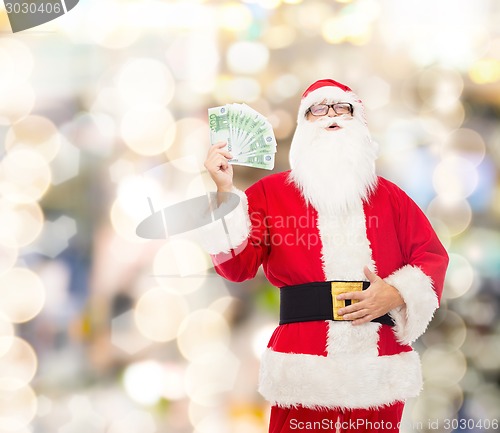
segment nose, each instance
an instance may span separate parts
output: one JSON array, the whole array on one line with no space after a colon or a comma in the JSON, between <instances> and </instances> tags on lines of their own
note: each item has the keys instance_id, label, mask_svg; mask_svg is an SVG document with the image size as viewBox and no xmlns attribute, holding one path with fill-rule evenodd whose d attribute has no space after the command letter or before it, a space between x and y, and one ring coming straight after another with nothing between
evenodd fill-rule
<instances>
[{"instance_id":1,"label":"nose","mask_svg":"<svg viewBox=\"0 0 500 433\"><path fill-rule=\"evenodd\" d=\"M337 117L338 115L334 110L332 106L330 106L328 110L327 115L329 117Z\"/></svg>"}]
</instances>

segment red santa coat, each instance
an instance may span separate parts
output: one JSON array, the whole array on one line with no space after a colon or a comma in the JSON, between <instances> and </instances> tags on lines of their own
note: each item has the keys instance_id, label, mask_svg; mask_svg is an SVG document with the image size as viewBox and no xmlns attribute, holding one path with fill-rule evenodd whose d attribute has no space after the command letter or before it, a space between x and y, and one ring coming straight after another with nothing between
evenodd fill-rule
<instances>
[{"instance_id":1,"label":"red santa coat","mask_svg":"<svg viewBox=\"0 0 500 433\"><path fill-rule=\"evenodd\" d=\"M264 177L244 192L236 191L241 197L240 207L225 218L225 229L229 236L211 236L206 248L212 253L217 273L232 281L243 281L254 277L261 264L269 281L277 287L320 281L341 280L366 280L362 268L367 265L390 284L398 289L406 304L389 312L397 326L391 327L373 322L354 327L350 322L319 321L285 324L277 327L262 358L259 391L272 404L284 407L300 406L311 408L373 408L418 395L422 386L419 356L409 345L424 332L438 305L448 260L447 254L427 219L415 203L399 187L379 176L375 191L359 207L344 214L324 215L307 204L289 176L289 171Z\"/></svg>"}]
</instances>

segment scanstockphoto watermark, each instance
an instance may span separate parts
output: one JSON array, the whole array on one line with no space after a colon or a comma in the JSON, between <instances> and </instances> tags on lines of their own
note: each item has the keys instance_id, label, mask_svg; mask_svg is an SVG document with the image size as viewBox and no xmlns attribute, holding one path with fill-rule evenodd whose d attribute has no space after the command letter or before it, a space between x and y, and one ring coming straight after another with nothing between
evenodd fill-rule
<instances>
[{"instance_id":1,"label":"scanstockphoto watermark","mask_svg":"<svg viewBox=\"0 0 500 433\"><path fill-rule=\"evenodd\" d=\"M78 4L80 0L4 0L4 4L12 30L14 33L33 28L53 20L63 15L71 10Z\"/></svg>"},{"instance_id":2,"label":"scanstockphoto watermark","mask_svg":"<svg viewBox=\"0 0 500 433\"><path fill-rule=\"evenodd\" d=\"M297 215L284 215L280 214L274 215L264 215L260 212L256 211L251 212L249 216L253 226L257 228L276 229L290 228L311 229L317 227L317 216L309 207L305 214ZM330 220L330 224L347 229L350 227L354 228L359 226L377 229L379 226L379 219L377 215L370 215L366 221L364 215L356 216L349 215L335 217Z\"/></svg>"},{"instance_id":3,"label":"scanstockphoto watermark","mask_svg":"<svg viewBox=\"0 0 500 433\"><path fill-rule=\"evenodd\" d=\"M264 216L259 212L252 212L249 217L252 224L252 233L249 241L255 246L264 245L277 247L282 246L290 247L297 246L309 249L316 246L328 243L343 245L360 246L366 244L366 229L378 229L379 225L378 216L374 215L365 220L364 216L345 218L334 218L328 222L333 231L326 233L318 231L316 216L311 212L301 215L270 215Z\"/></svg>"},{"instance_id":4,"label":"scanstockphoto watermark","mask_svg":"<svg viewBox=\"0 0 500 433\"><path fill-rule=\"evenodd\" d=\"M290 421L290 430L308 432L333 431L342 431L346 430L363 432L370 431L399 430L401 422L393 423L390 421L370 421L366 419L360 418L354 420L342 421L338 418L336 422L326 417L319 421L303 421L293 418ZM410 428L415 431L443 430L448 431L498 431L499 423L499 419L465 418L446 418L444 419L429 419L426 421L419 421L413 422Z\"/></svg>"},{"instance_id":5,"label":"scanstockphoto watermark","mask_svg":"<svg viewBox=\"0 0 500 433\"><path fill-rule=\"evenodd\" d=\"M290 421L290 430L308 432L332 431L336 430L341 432L345 430L365 432L370 430L383 431L399 431L401 422L395 423L388 421L371 421L362 418L346 421L339 420L335 421L331 419L325 418L319 421L302 421L292 418ZM414 421L409 427L416 432L421 431L430 431L434 430L439 431L498 431L499 423L499 419L465 418L451 418L447 419L429 419L425 421Z\"/></svg>"},{"instance_id":6,"label":"scanstockphoto watermark","mask_svg":"<svg viewBox=\"0 0 500 433\"><path fill-rule=\"evenodd\" d=\"M439 419L429 419L425 421L417 421L412 423L413 430L423 430L456 431L498 431L499 425L499 419L479 418L451 418Z\"/></svg>"},{"instance_id":7,"label":"scanstockphoto watermark","mask_svg":"<svg viewBox=\"0 0 500 433\"><path fill-rule=\"evenodd\" d=\"M302 421L292 418L290 421L290 430L299 431L334 431L342 431L347 430L364 432L373 430L377 431L381 431L385 430L390 431L399 430L400 426L400 423L394 423L390 421L371 421L367 419L360 418L352 420L347 420L343 421L339 419L335 421L327 418L317 421Z\"/></svg>"}]
</instances>

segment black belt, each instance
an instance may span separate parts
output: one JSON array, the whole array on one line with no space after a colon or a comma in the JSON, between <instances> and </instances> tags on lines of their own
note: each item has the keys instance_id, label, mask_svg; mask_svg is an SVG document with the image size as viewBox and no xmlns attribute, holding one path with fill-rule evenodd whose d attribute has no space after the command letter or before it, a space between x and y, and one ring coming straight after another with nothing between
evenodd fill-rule
<instances>
[{"instance_id":1,"label":"black belt","mask_svg":"<svg viewBox=\"0 0 500 433\"><path fill-rule=\"evenodd\" d=\"M341 293L364 290L369 287L370 283L365 281L328 281L326 282L314 282L291 286L285 286L280 289L280 325L290 323L323 320L327 320L344 321L341 316L337 316L337 310L345 306L351 305L351 300L336 300L337 295ZM388 313L371 321L393 326L395 325Z\"/></svg>"}]
</instances>

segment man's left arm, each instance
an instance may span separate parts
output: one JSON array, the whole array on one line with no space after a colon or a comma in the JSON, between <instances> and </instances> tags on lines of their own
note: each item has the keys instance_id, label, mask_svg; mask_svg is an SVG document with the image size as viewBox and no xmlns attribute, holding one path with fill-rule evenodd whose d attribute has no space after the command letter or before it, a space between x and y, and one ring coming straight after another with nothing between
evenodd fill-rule
<instances>
[{"instance_id":1,"label":"man's left arm","mask_svg":"<svg viewBox=\"0 0 500 433\"><path fill-rule=\"evenodd\" d=\"M387 277L383 279L365 267L365 275L370 282L370 286L366 291L362 292L339 295L342 299L357 299L359 302L338 311L347 320L353 320L354 325L365 323L389 312L395 323L395 333L401 343L410 344L423 334L437 309L443 288L445 274L448 263L448 255L427 218L417 205L402 191L400 191L400 216L398 222L398 235L405 265L395 271Z\"/></svg>"},{"instance_id":2,"label":"man's left arm","mask_svg":"<svg viewBox=\"0 0 500 433\"><path fill-rule=\"evenodd\" d=\"M403 305L390 310L389 313L395 322L395 332L400 342L410 344L424 333L433 316L435 311L439 306L444 284L445 275L449 260L448 255L428 219L415 202L402 191L400 191L400 206L399 232L398 236L405 265L384 279L386 283L397 289L404 301Z\"/></svg>"}]
</instances>

